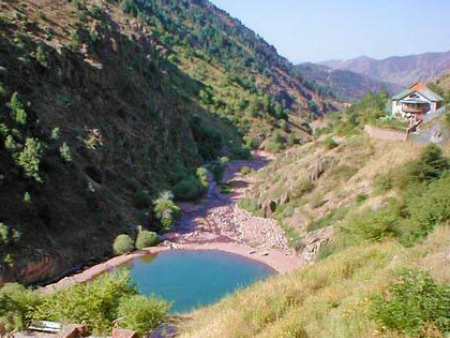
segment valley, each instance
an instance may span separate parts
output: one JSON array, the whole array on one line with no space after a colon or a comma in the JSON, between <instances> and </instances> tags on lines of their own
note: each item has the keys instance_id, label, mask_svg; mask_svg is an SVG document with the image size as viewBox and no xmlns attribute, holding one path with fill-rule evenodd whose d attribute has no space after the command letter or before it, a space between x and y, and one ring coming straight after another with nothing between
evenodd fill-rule
<instances>
[{"instance_id":1,"label":"valley","mask_svg":"<svg viewBox=\"0 0 450 338\"><path fill-rule=\"evenodd\" d=\"M339 10L325 0L322 8L293 1L284 22L261 22L268 15L279 15L285 5L232 2L232 15L219 8L220 0L6 0L0 2L0 336L14 337L37 336L48 330L49 337L105 337L344 338L377 337L406 338L444 338L450 334L450 53L430 53L431 35L416 55L379 59L363 56L348 60L293 64L262 36L272 37L276 46L321 60L321 55L360 55L377 43L380 54L407 26L398 24L395 30L376 41L366 38L392 14L365 3L341 2ZM322 18L332 26L343 19L345 32L322 30ZM369 25L358 25L368 10L381 15ZM234 9L248 19L249 26L234 17ZM428 27L443 20L438 12ZM420 37L425 32L409 26ZM445 36L444 27L435 36Z\"/></svg>"}]
</instances>

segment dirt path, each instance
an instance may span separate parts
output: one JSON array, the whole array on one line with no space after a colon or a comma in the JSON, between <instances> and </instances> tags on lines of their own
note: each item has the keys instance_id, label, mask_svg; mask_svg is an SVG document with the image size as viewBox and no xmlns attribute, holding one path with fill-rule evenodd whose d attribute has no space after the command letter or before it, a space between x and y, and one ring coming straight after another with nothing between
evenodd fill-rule
<instances>
[{"instance_id":1,"label":"dirt path","mask_svg":"<svg viewBox=\"0 0 450 338\"><path fill-rule=\"evenodd\" d=\"M243 176L239 172L242 167L246 166L255 170L259 170L270 162L273 158L270 154L259 152L254 154L254 159L247 161L235 161L228 164L224 177L224 182L231 182L232 192L228 194L222 194L219 187L212 181L206 197L196 204L186 203L180 205L183 211L183 216L178 227L173 232L166 235L164 245L171 248L192 250L215 249L235 253L268 265L280 272L290 271L301 266L301 261L294 252L287 246L287 239L283 231L274 220L255 217L239 207L237 203L254 181L251 176Z\"/></svg>"},{"instance_id":2,"label":"dirt path","mask_svg":"<svg viewBox=\"0 0 450 338\"><path fill-rule=\"evenodd\" d=\"M242 167L247 166L255 170L259 170L269 163L273 158L270 154L259 152L254 154L254 159L246 161L234 161L228 164L224 177L224 182L230 182L233 188L230 194L222 194L219 187L212 181L206 196L197 203L184 203L180 204L183 214L178 226L173 231L164 236L162 245L133 253L116 257L87 269L80 273L62 279L56 283L46 286L43 292L50 292L56 288L68 286L77 283L88 281L101 274L110 270L116 266L121 265L139 257L168 250L218 250L239 255L267 265L280 273L284 273L302 267L302 261L294 251L288 248L284 233L274 220L255 217L239 207L237 203L254 181L251 176L243 176L239 172Z\"/></svg>"}]
</instances>

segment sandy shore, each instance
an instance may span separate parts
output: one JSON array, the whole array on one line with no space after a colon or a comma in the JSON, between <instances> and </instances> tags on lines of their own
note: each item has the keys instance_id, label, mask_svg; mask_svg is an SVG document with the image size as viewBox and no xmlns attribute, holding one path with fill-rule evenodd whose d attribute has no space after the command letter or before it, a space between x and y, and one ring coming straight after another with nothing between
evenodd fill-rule
<instances>
[{"instance_id":1,"label":"sandy shore","mask_svg":"<svg viewBox=\"0 0 450 338\"><path fill-rule=\"evenodd\" d=\"M296 253L287 246L287 240L283 232L274 220L255 217L238 207L237 202L242 197L253 182L252 177L239 175L239 171L244 165L258 171L273 159L269 154L261 153L256 153L253 160L245 161L237 161L230 163L224 176L224 180L230 183L233 187L231 194L222 194L219 187L211 181L207 196L198 203L184 203L180 205L183 212L183 216L175 231L165 235L163 244L159 246L116 257L44 287L44 292L50 292L54 289L88 281L105 272L143 256L169 250L216 250L239 255L247 259L253 260L266 265L280 273L285 273L299 268L304 264Z\"/></svg>"}]
</instances>

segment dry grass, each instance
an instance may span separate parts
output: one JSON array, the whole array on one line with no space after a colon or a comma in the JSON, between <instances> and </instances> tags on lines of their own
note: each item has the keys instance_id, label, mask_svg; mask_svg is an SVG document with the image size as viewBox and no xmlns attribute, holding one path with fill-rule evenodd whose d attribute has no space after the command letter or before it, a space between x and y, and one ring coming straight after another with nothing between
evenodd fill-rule
<instances>
[{"instance_id":1,"label":"dry grass","mask_svg":"<svg viewBox=\"0 0 450 338\"><path fill-rule=\"evenodd\" d=\"M450 245L450 228L442 226L438 228L423 244L408 250L393 242L386 242L352 248L298 272L274 277L265 282L261 282L246 290L241 291L213 306L194 312L191 320L186 322L181 328L183 337L325 337L404 337L398 334L381 334L373 321L369 318L370 295L385 288L394 277L396 270L400 267L422 267L438 279L449 281L448 268L449 261L448 252Z\"/></svg>"},{"instance_id":2,"label":"dry grass","mask_svg":"<svg viewBox=\"0 0 450 338\"><path fill-rule=\"evenodd\" d=\"M275 214L274 217L285 223L296 228L300 235L304 235L308 220L322 218L334 209L351 206L352 210L347 217L350 217L364 205L375 205L385 198L372 194L374 187L374 178L381 173L386 173L419 156L424 146L408 143L401 144L371 139L363 135L340 140L340 144L337 148L330 150L325 149L320 142L314 143L293 149L282 155L256 176L256 185L247 193L247 197L256 200L259 206L267 205L270 200L279 203L282 196L289 195L289 205L295 210L290 217ZM369 195L368 200L363 203L357 203L358 195ZM302 189L306 182L310 182L312 189L308 190Z\"/></svg>"}]
</instances>

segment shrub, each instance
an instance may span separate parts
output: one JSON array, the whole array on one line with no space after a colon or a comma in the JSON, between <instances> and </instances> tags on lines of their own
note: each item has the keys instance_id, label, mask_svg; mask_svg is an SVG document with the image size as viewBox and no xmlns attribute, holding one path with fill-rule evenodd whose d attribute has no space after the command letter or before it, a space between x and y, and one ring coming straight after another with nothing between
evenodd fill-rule
<instances>
[{"instance_id":1,"label":"shrub","mask_svg":"<svg viewBox=\"0 0 450 338\"><path fill-rule=\"evenodd\" d=\"M43 182L39 172L39 167L44 148L41 142L34 138L27 138L25 144L24 149L20 153L17 160L18 164L23 167L26 177L34 178L38 182Z\"/></svg>"},{"instance_id":2,"label":"shrub","mask_svg":"<svg viewBox=\"0 0 450 338\"><path fill-rule=\"evenodd\" d=\"M267 151L275 153L280 152L280 151L285 149L285 143L286 141L279 131L275 131L271 136L268 142L265 147Z\"/></svg>"},{"instance_id":3,"label":"shrub","mask_svg":"<svg viewBox=\"0 0 450 338\"><path fill-rule=\"evenodd\" d=\"M23 330L29 326L31 317L33 312L41 302L42 300L41 296L37 293L27 289L18 283L6 283L0 290L0 335L2 336L9 332Z\"/></svg>"},{"instance_id":4,"label":"shrub","mask_svg":"<svg viewBox=\"0 0 450 338\"><path fill-rule=\"evenodd\" d=\"M13 119L18 125L22 125L22 126L26 125L27 121L27 115L24 104L22 102L17 92L15 92L12 96L10 101L9 106L11 110Z\"/></svg>"},{"instance_id":5,"label":"shrub","mask_svg":"<svg viewBox=\"0 0 450 338\"><path fill-rule=\"evenodd\" d=\"M239 206L245 210L253 214L257 214L259 210L259 207L257 201L253 199L247 198L242 198L239 202Z\"/></svg>"},{"instance_id":6,"label":"shrub","mask_svg":"<svg viewBox=\"0 0 450 338\"><path fill-rule=\"evenodd\" d=\"M440 147L436 145L428 145L419 160L410 162L406 165L404 171L400 175L399 185L402 187L419 182L425 182L435 180L441 178L450 168L450 161L442 155L442 151Z\"/></svg>"},{"instance_id":7,"label":"shrub","mask_svg":"<svg viewBox=\"0 0 450 338\"><path fill-rule=\"evenodd\" d=\"M359 215L350 220L348 224L341 229L346 241L350 241L352 243L360 243L366 241L379 241L388 237L394 237L397 233L397 226L400 218L398 205L397 206L394 201L390 206L383 209L375 210L367 209Z\"/></svg>"},{"instance_id":8,"label":"shrub","mask_svg":"<svg viewBox=\"0 0 450 338\"><path fill-rule=\"evenodd\" d=\"M139 233L136 240L136 248L141 250L148 247L154 246L158 241L158 235L154 232L143 230L139 232Z\"/></svg>"},{"instance_id":9,"label":"shrub","mask_svg":"<svg viewBox=\"0 0 450 338\"><path fill-rule=\"evenodd\" d=\"M177 184L173 189L173 193L176 200L182 200L180 201L189 200L193 200L198 198L206 192L208 183L203 182L196 176L192 175L184 179Z\"/></svg>"},{"instance_id":10,"label":"shrub","mask_svg":"<svg viewBox=\"0 0 450 338\"><path fill-rule=\"evenodd\" d=\"M129 235L123 234L119 234L114 241L113 246L114 252L117 254L121 254L128 253L132 251L133 251L134 247L133 241Z\"/></svg>"},{"instance_id":11,"label":"shrub","mask_svg":"<svg viewBox=\"0 0 450 338\"><path fill-rule=\"evenodd\" d=\"M140 295L136 295L124 299L119 305L118 310L119 325L123 328L135 330L140 336L144 336L161 324L164 320L170 308L170 304L166 301L152 296L148 297Z\"/></svg>"},{"instance_id":12,"label":"shrub","mask_svg":"<svg viewBox=\"0 0 450 338\"><path fill-rule=\"evenodd\" d=\"M393 187L393 183L394 183L392 174L389 172L390 173L382 174L378 174L374 179L374 191L377 193L382 193L391 190Z\"/></svg>"},{"instance_id":13,"label":"shrub","mask_svg":"<svg viewBox=\"0 0 450 338\"><path fill-rule=\"evenodd\" d=\"M314 189L314 186L312 182L308 179L301 179L296 185L293 190L293 197L295 198L299 198L306 194L310 192Z\"/></svg>"},{"instance_id":14,"label":"shrub","mask_svg":"<svg viewBox=\"0 0 450 338\"><path fill-rule=\"evenodd\" d=\"M60 155L63 161L67 163L69 163L73 161L70 148L65 141L60 147L59 149Z\"/></svg>"},{"instance_id":15,"label":"shrub","mask_svg":"<svg viewBox=\"0 0 450 338\"><path fill-rule=\"evenodd\" d=\"M56 127L52 129L51 134L51 139L56 140L58 140L60 137L60 128L58 127Z\"/></svg>"},{"instance_id":16,"label":"shrub","mask_svg":"<svg viewBox=\"0 0 450 338\"><path fill-rule=\"evenodd\" d=\"M358 194L356 198L356 202L359 204L365 202L368 198L369 196L367 194L361 193L362 194Z\"/></svg>"},{"instance_id":17,"label":"shrub","mask_svg":"<svg viewBox=\"0 0 450 338\"><path fill-rule=\"evenodd\" d=\"M25 192L23 199L24 203L29 204L31 203L31 196L29 192Z\"/></svg>"},{"instance_id":18,"label":"shrub","mask_svg":"<svg viewBox=\"0 0 450 338\"><path fill-rule=\"evenodd\" d=\"M214 162L210 164L210 171L214 180L217 184L220 184L223 178L223 176L225 172L225 165L221 162L223 161L214 161Z\"/></svg>"},{"instance_id":19,"label":"shrub","mask_svg":"<svg viewBox=\"0 0 450 338\"><path fill-rule=\"evenodd\" d=\"M399 277L395 282L391 283L387 291L383 294L374 295L372 298L372 317L381 325L391 330L400 332L413 337L424 337L425 330L431 327L437 328L444 335L450 333L450 283L441 284L437 284L428 273L414 269L406 269L400 273Z\"/></svg>"},{"instance_id":20,"label":"shrub","mask_svg":"<svg viewBox=\"0 0 450 338\"><path fill-rule=\"evenodd\" d=\"M334 139L331 135L330 137L326 138L324 142L324 145L326 149L330 150L335 148L339 146L339 145Z\"/></svg>"},{"instance_id":21,"label":"shrub","mask_svg":"<svg viewBox=\"0 0 450 338\"><path fill-rule=\"evenodd\" d=\"M251 169L247 166L245 166L240 169L240 173L245 176L246 175L248 175L251 171Z\"/></svg>"},{"instance_id":22,"label":"shrub","mask_svg":"<svg viewBox=\"0 0 450 338\"><path fill-rule=\"evenodd\" d=\"M40 65L46 68L47 66L48 68L48 62L46 54L44 49L42 45L40 45L37 47L36 54L36 59Z\"/></svg>"},{"instance_id":23,"label":"shrub","mask_svg":"<svg viewBox=\"0 0 450 338\"><path fill-rule=\"evenodd\" d=\"M106 274L99 278L87 283L76 284L70 287L59 289L44 298L42 303L36 309L33 314L33 320L47 320L65 323L69 322L74 323L84 323L89 333L93 332L98 334L109 333L118 318L118 309L122 302L128 298L137 294L136 288L130 281L130 276L128 272L123 269L115 273Z\"/></svg>"}]
</instances>

